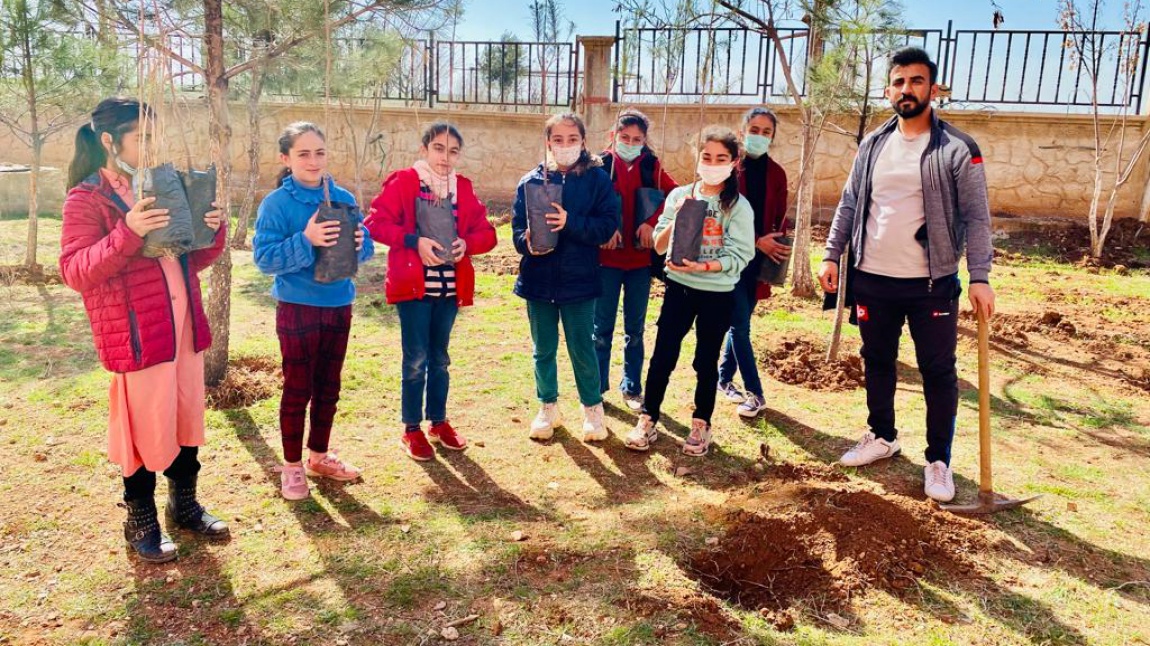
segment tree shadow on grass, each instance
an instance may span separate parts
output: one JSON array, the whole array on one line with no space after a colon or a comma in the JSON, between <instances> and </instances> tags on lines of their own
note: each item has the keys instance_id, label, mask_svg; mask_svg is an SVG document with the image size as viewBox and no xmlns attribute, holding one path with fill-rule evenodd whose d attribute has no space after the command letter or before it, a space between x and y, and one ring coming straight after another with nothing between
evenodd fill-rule
<instances>
[{"instance_id":1,"label":"tree shadow on grass","mask_svg":"<svg viewBox=\"0 0 1150 646\"><path fill-rule=\"evenodd\" d=\"M1129 581L1144 581L1150 579L1150 560L1097 546L1062 528L1040 519L1035 513L1024 507L1019 509L981 518L981 522L1010 536L1028 548L1030 553L1008 548L1006 556L1043 570L1059 570L1100 588L1110 588ZM768 420L791 441L821 462L833 464L848 446L842 439L826 434L776 410L769 410L766 414ZM888 491L918 499L922 498L921 481L921 466L899 457L854 470L855 475L878 482ZM978 492L978 483L956 472L954 478L959 497L955 502L963 502ZM1116 590L1122 597L1150 606L1150 591L1139 587Z\"/></svg>"}]
</instances>

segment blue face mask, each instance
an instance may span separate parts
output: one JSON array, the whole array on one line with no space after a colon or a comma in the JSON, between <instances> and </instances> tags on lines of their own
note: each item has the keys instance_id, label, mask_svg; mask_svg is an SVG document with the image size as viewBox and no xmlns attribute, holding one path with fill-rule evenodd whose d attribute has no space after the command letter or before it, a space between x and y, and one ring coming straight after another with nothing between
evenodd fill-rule
<instances>
[{"instance_id":1,"label":"blue face mask","mask_svg":"<svg viewBox=\"0 0 1150 646\"><path fill-rule=\"evenodd\" d=\"M771 138L761 135L747 134L744 139L744 146L748 155L753 158L758 158L766 154L769 150L772 140Z\"/></svg>"},{"instance_id":2,"label":"blue face mask","mask_svg":"<svg viewBox=\"0 0 1150 646\"><path fill-rule=\"evenodd\" d=\"M626 162L630 163L639 157L643 150L644 146L642 145L635 145L616 142L615 145L615 153Z\"/></svg>"}]
</instances>

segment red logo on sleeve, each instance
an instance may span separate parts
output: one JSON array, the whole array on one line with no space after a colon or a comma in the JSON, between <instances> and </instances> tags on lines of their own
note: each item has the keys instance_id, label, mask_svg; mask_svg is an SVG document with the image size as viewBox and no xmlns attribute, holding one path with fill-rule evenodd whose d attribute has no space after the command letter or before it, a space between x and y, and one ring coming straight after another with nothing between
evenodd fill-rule
<instances>
[{"instance_id":1,"label":"red logo on sleeve","mask_svg":"<svg viewBox=\"0 0 1150 646\"><path fill-rule=\"evenodd\" d=\"M856 305L857 316L858 320L863 321L869 321L869 316L867 306L863 305Z\"/></svg>"}]
</instances>

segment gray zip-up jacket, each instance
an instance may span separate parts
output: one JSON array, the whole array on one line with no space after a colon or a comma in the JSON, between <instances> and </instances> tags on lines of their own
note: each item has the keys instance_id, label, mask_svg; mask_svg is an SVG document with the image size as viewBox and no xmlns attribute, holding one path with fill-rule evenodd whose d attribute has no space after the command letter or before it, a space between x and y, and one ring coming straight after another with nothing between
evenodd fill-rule
<instances>
[{"instance_id":1,"label":"gray zip-up jacket","mask_svg":"<svg viewBox=\"0 0 1150 646\"><path fill-rule=\"evenodd\" d=\"M932 109L932 124L929 142L920 162L922 179L928 263L931 280L957 273L959 258L965 245L970 283L988 283L993 256L987 188L982 157L978 145L970 136L938 118L937 112ZM865 255L864 232L871 200L872 178L879 154L897 124L897 117L893 117L862 141L833 219L826 246L826 261L838 262L847 242L851 240L852 266L857 268Z\"/></svg>"}]
</instances>

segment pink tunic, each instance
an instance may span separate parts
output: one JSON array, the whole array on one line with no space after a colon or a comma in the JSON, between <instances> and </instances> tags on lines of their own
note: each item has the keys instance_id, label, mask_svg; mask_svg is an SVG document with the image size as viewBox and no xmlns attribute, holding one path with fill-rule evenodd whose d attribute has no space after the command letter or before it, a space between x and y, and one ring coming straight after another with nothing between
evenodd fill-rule
<instances>
[{"instance_id":1,"label":"pink tunic","mask_svg":"<svg viewBox=\"0 0 1150 646\"><path fill-rule=\"evenodd\" d=\"M175 361L161 363L142 370L114 375L110 386L108 449L110 460L120 465L124 476L130 476L142 466L150 471L159 472L170 466L182 446L201 446L204 442L205 387L203 353L194 352L192 324L186 285L178 258L158 258L172 298L177 350ZM136 203L129 182L104 168L103 172L123 200L130 205Z\"/></svg>"}]
</instances>

